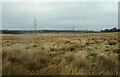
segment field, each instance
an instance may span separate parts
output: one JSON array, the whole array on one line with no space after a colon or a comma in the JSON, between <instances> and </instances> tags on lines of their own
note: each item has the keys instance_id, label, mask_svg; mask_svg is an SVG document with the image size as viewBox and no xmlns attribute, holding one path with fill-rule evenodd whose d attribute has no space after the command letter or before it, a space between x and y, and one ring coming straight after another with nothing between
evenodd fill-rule
<instances>
[{"instance_id":1,"label":"field","mask_svg":"<svg viewBox=\"0 0 120 77\"><path fill-rule=\"evenodd\" d=\"M3 38L1 39L2 45L2 74L5 75L117 75L118 73L118 56L119 52L118 45L118 33L95 33L75 34L67 34L61 33L59 34L6 34L0 35Z\"/></svg>"}]
</instances>

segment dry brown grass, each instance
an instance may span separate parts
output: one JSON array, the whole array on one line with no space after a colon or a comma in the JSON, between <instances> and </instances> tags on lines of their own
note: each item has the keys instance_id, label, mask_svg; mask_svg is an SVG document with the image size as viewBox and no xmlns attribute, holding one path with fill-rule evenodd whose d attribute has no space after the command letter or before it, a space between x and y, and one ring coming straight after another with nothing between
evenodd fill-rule
<instances>
[{"instance_id":1,"label":"dry brown grass","mask_svg":"<svg viewBox=\"0 0 120 77\"><path fill-rule=\"evenodd\" d=\"M94 33L92 34L36 34L38 35L30 34L20 34L14 35L10 34L0 35L1 37L2 35L2 66L3 64L2 71L3 75L117 75L118 73L118 56L119 52L118 45L118 37L117 33Z\"/></svg>"}]
</instances>

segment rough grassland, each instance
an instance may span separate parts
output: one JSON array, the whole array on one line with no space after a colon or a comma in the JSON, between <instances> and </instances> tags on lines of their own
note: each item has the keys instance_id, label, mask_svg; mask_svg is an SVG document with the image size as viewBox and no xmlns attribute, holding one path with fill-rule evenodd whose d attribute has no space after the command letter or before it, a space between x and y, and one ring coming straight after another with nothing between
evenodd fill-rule
<instances>
[{"instance_id":1,"label":"rough grassland","mask_svg":"<svg viewBox=\"0 0 120 77\"><path fill-rule=\"evenodd\" d=\"M2 71L3 75L117 75L118 73L118 56L119 52L118 45L118 34L116 33L94 33L96 34L90 33L92 34L16 34L18 35L10 34L6 34L0 35L2 38L0 42L2 43Z\"/></svg>"}]
</instances>

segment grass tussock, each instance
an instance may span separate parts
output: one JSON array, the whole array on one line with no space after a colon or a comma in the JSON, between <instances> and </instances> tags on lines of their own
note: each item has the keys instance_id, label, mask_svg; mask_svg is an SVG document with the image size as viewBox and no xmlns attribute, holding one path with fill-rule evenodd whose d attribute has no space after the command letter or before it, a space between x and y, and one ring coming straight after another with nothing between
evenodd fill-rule
<instances>
[{"instance_id":1,"label":"grass tussock","mask_svg":"<svg viewBox=\"0 0 120 77\"><path fill-rule=\"evenodd\" d=\"M118 73L118 54L119 56L118 42L117 33L102 33L96 34L98 33L94 34L47 34L27 35L23 34L19 35L12 35L6 34L8 35L2 35L3 39L2 40L2 71L3 75L117 75Z\"/></svg>"}]
</instances>

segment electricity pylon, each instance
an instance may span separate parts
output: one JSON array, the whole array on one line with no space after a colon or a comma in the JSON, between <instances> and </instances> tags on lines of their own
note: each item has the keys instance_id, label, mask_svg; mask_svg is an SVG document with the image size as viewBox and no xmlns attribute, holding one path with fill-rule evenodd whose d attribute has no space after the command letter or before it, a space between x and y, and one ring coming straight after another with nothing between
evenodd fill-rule
<instances>
[{"instance_id":1,"label":"electricity pylon","mask_svg":"<svg viewBox=\"0 0 120 77\"><path fill-rule=\"evenodd\" d=\"M36 30L37 23L36 19L38 18L34 18L34 31L36 34Z\"/></svg>"}]
</instances>

